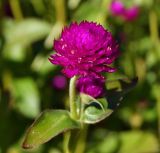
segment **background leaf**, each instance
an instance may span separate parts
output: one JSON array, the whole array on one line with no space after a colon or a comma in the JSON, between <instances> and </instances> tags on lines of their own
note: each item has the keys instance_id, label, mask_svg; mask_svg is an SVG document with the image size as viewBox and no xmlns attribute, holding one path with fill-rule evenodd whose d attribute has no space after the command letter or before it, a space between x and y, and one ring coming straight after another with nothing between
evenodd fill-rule
<instances>
[{"instance_id":1,"label":"background leaf","mask_svg":"<svg viewBox=\"0 0 160 153\"><path fill-rule=\"evenodd\" d=\"M37 18L28 18L28 19L18 22L16 22L12 20L6 20L4 23L4 36L6 41L6 45L5 43L3 54L5 58L10 59L17 61L23 61L26 55L26 47L28 47L32 43L42 39L50 33L51 29L52 28L50 24L44 21L36 19Z\"/></svg>"},{"instance_id":2,"label":"background leaf","mask_svg":"<svg viewBox=\"0 0 160 153\"><path fill-rule=\"evenodd\" d=\"M40 105L39 92L36 83L32 80L34 79L27 77L29 78L24 78L14 79L13 82L13 87L14 105L14 109L21 113L25 116L31 118L35 118L40 112Z\"/></svg>"}]
</instances>

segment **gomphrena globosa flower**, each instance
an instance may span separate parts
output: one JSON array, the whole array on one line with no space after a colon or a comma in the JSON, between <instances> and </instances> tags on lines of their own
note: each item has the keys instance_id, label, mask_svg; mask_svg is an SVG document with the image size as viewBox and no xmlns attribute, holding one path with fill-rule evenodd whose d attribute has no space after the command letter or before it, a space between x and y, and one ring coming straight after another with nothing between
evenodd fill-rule
<instances>
[{"instance_id":1,"label":"gomphrena globosa flower","mask_svg":"<svg viewBox=\"0 0 160 153\"><path fill-rule=\"evenodd\" d=\"M111 33L103 28L102 26L93 22L83 21L80 23L72 23L69 27L65 27L59 39L54 41L54 49L56 53L52 55L49 59L53 64L60 65L63 67L63 72L66 76L70 78L76 75L84 77L88 75L91 75L95 77L102 77L101 73L104 72L114 72L115 68L110 67L110 63L111 65L115 59L119 54L118 46Z\"/></svg>"},{"instance_id":2,"label":"gomphrena globosa flower","mask_svg":"<svg viewBox=\"0 0 160 153\"><path fill-rule=\"evenodd\" d=\"M110 8L111 13L116 16L123 15L125 11L125 9L124 5L121 1L117 0L113 0L111 3Z\"/></svg>"},{"instance_id":3,"label":"gomphrena globosa flower","mask_svg":"<svg viewBox=\"0 0 160 153\"><path fill-rule=\"evenodd\" d=\"M104 96L105 90L105 79L100 78L96 78L89 76L85 77L80 77L77 81L77 89L80 93L84 93L89 95L95 98L99 98Z\"/></svg>"},{"instance_id":4,"label":"gomphrena globosa flower","mask_svg":"<svg viewBox=\"0 0 160 153\"><path fill-rule=\"evenodd\" d=\"M65 76L61 75L57 75L53 77L52 82L52 87L59 90L64 90L67 86L67 78Z\"/></svg>"},{"instance_id":5,"label":"gomphrena globosa flower","mask_svg":"<svg viewBox=\"0 0 160 153\"><path fill-rule=\"evenodd\" d=\"M138 17L139 13L139 7L137 5L133 5L127 8L124 3L120 0L112 0L110 7L110 12L111 10L112 15L116 16L120 16L122 18L126 21L132 21L134 20Z\"/></svg>"}]
</instances>

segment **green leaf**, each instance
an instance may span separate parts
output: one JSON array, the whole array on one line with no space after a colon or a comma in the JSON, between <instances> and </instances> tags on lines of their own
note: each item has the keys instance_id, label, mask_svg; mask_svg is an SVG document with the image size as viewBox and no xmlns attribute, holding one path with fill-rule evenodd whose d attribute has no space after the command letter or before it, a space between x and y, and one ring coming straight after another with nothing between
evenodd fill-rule
<instances>
[{"instance_id":1,"label":"green leaf","mask_svg":"<svg viewBox=\"0 0 160 153\"><path fill-rule=\"evenodd\" d=\"M80 128L80 124L71 118L68 111L62 110L46 110L38 117L28 130L27 135L26 133L25 139L23 144L23 148L27 149L32 148L36 146L44 143L48 141L57 135L67 130L76 129Z\"/></svg>"},{"instance_id":2,"label":"green leaf","mask_svg":"<svg viewBox=\"0 0 160 153\"><path fill-rule=\"evenodd\" d=\"M77 8L77 10L74 14L73 18L75 19L73 20L80 21L85 20L90 21L94 21L98 23L100 23L104 25L106 21L105 20L107 13L106 5L105 7L103 7L102 2L103 1L95 0L93 1L92 2L92 3L88 1L85 2L81 4L78 10Z\"/></svg>"},{"instance_id":3,"label":"green leaf","mask_svg":"<svg viewBox=\"0 0 160 153\"><path fill-rule=\"evenodd\" d=\"M131 90L137 83L137 78L135 78L131 80L125 79L120 79L112 81L107 81L107 85L106 96L105 98L97 99L85 94L81 94L80 97L82 105L82 114L81 121L85 123L93 124L99 122L109 116L119 104L125 94Z\"/></svg>"},{"instance_id":4,"label":"green leaf","mask_svg":"<svg viewBox=\"0 0 160 153\"><path fill-rule=\"evenodd\" d=\"M12 24L5 29L5 37L8 45L12 45L17 44L25 45L25 46L30 44L31 43L41 39L49 33L52 27L50 24L44 21L33 18L29 18L19 22L12 22Z\"/></svg>"},{"instance_id":5,"label":"green leaf","mask_svg":"<svg viewBox=\"0 0 160 153\"><path fill-rule=\"evenodd\" d=\"M45 41L45 46L46 48L50 48L51 49L53 45L53 40L58 38L61 33L64 26L64 24L60 22L56 22L52 28L51 31Z\"/></svg>"},{"instance_id":6,"label":"green leaf","mask_svg":"<svg viewBox=\"0 0 160 153\"><path fill-rule=\"evenodd\" d=\"M158 141L156 137L153 133L149 132L145 131L147 132L137 131L133 131L129 132L124 132L120 133L120 137L121 145L119 151L119 153L149 153L153 152L154 153L158 153L160 151L158 145Z\"/></svg>"},{"instance_id":7,"label":"green leaf","mask_svg":"<svg viewBox=\"0 0 160 153\"><path fill-rule=\"evenodd\" d=\"M51 29L52 28L50 24L44 21L33 18L29 18L16 23L14 20L5 20L4 25L4 35L6 42L4 46L3 55L6 58L15 61L20 61L20 62L24 60L26 56L27 47L33 43L44 38L50 33Z\"/></svg>"},{"instance_id":8,"label":"green leaf","mask_svg":"<svg viewBox=\"0 0 160 153\"><path fill-rule=\"evenodd\" d=\"M49 73L50 71L54 71L57 67L56 65L51 64L48 60L48 58L50 55L45 56L41 54L38 54L33 61L31 66L32 70L36 72L41 75L45 75Z\"/></svg>"},{"instance_id":9,"label":"green leaf","mask_svg":"<svg viewBox=\"0 0 160 153\"><path fill-rule=\"evenodd\" d=\"M81 95L81 100L83 109L81 118L81 122L87 123L90 124L94 124L98 122L99 122L104 119L112 113L112 110L108 109L107 106L108 105L106 100L104 99L106 98L100 99L98 99L98 100L90 96L85 94L81 94L80 97Z\"/></svg>"},{"instance_id":10,"label":"green leaf","mask_svg":"<svg viewBox=\"0 0 160 153\"><path fill-rule=\"evenodd\" d=\"M155 134L151 132L148 131L132 130L125 132L109 132L105 130L107 129L101 130L103 129L96 129L94 132L94 133L91 138L92 142L91 141L92 145L89 146L89 151L86 152L89 153L159 153L158 139L157 139ZM96 144L96 148L95 146Z\"/></svg>"},{"instance_id":11,"label":"green leaf","mask_svg":"<svg viewBox=\"0 0 160 153\"><path fill-rule=\"evenodd\" d=\"M116 153L118 152L117 149L119 145L119 141L118 134L114 132L109 132L104 129L99 128L94 131L94 135L93 133L91 140L92 139L91 145L90 145L88 150L90 150L86 153ZM96 147L93 146L97 145L96 146Z\"/></svg>"},{"instance_id":12,"label":"green leaf","mask_svg":"<svg viewBox=\"0 0 160 153\"><path fill-rule=\"evenodd\" d=\"M33 80L32 78L26 77L27 78L23 78L15 79L13 81L13 91L12 89L14 100L14 109L18 110L20 113L27 117L31 118L35 118L40 112L40 97L38 89L36 84Z\"/></svg>"}]
</instances>

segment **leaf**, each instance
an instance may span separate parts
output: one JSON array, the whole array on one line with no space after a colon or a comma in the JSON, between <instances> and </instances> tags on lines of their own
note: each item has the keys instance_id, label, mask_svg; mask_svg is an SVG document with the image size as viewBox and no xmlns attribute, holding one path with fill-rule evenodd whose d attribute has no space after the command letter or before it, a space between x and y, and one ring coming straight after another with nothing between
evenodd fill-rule
<instances>
[{"instance_id":1,"label":"leaf","mask_svg":"<svg viewBox=\"0 0 160 153\"><path fill-rule=\"evenodd\" d=\"M103 8L102 3L102 2L98 0L94 0L92 3L88 1L85 2L81 4L78 10L77 8L77 10L74 14L73 18L75 19L73 20L80 21L85 20L90 21L94 21L98 23L100 23L104 25L106 21L105 20L107 14L107 10L105 5Z\"/></svg>"},{"instance_id":2,"label":"leaf","mask_svg":"<svg viewBox=\"0 0 160 153\"><path fill-rule=\"evenodd\" d=\"M45 42L45 47L48 48L52 48L53 44L53 40L58 38L60 34L61 33L64 26L64 24L60 22L56 22L52 28L52 29L50 33L46 39Z\"/></svg>"},{"instance_id":3,"label":"leaf","mask_svg":"<svg viewBox=\"0 0 160 153\"><path fill-rule=\"evenodd\" d=\"M103 98L98 100L90 96L85 94L81 94L80 97L81 95L81 100L83 109L82 114L81 121L85 123L91 124L95 124L95 123L99 122L104 119L112 113L112 110L108 109L107 106L107 101Z\"/></svg>"},{"instance_id":4,"label":"leaf","mask_svg":"<svg viewBox=\"0 0 160 153\"><path fill-rule=\"evenodd\" d=\"M90 145L88 150L90 150L86 153L117 153L117 149L119 145L118 136L118 134L114 132L109 132L104 130L106 129L104 129L99 128L95 130L93 135L92 136L92 140L91 145ZM96 146L96 147L93 146L97 145Z\"/></svg>"},{"instance_id":5,"label":"leaf","mask_svg":"<svg viewBox=\"0 0 160 153\"><path fill-rule=\"evenodd\" d=\"M14 109L18 110L20 113L27 117L32 118L36 117L40 112L40 102L39 95L40 97L37 86L33 80L34 79L30 78L26 77L27 78L23 78L15 79L13 81L13 90L12 90L14 98Z\"/></svg>"},{"instance_id":6,"label":"leaf","mask_svg":"<svg viewBox=\"0 0 160 153\"><path fill-rule=\"evenodd\" d=\"M6 20L4 23L4 35L6 42L4 46L3 55L5 58L16 61L22 61L25 59L26 55L27 47L33 43L37 41L42 39L50 33L51 29L51 25L48 23L44 21L33 18L28 19L30 18L18 22L14 22L13 20Z\"/></svg>"},{"instance_id":7,"label":"leaf","mask_svg":"<svg viewBox=\"0 0 160 153\"><path fill-rule=\"evenodd\" d=\"M137 82L137 78L135 78L131 80L132 81L128 80L120 79L112 81L107 81L107 84L108 88L106 91L106 96L105 98L97 99L85 94L81 94L80 97L83 109L82 114L81 121L85 123L92 124L99 122L109 116L119 104L125 94L131 90L135 86Z\"/></svg>"},{"instance_id":8,"label":"leaf","mask_svg":"<svg viewBox=\"0 0 160 153\"><path fill-rule=\"evenodd\" d=\"M27 149L32 148L39 145L44 143L48 141L57 135L67 130L76 129L80 128L80 124L71 118L68 111L62 110L46 110L38 117L28 130L28 131L26 134L25 139L23 144L23 148Z\"/></svg>"},{"instance_id":9,"label":"leaf","mask_svg":"<svg viewBox=\"0 0 160 153\"><path fill-rule=\"evenodd\" d=\"M56 65L51 64L48 60L48 58L50 55L45 56L41 54L38 54L34 59L31 65L31 69L41 75L45 75L49 73L50 71L54 71L57 67Z\"/></svg>"},{"instance_id":10,"label":"leaf","mask_svg":"<svg viewBox=\"0 0 160 153\"><path fill-rule=\"evenodd\" d=\"M25 46L30 44L31 43L41 39L49 33L52 27L51 26L51 25L44 21L33 18L29 18L20 22L14 23L13 21L12 25L8 26L7 30L6 28L5 31L5 37L8 45L12 45L17 44L25 45Z\"/></svg>"},{"instance_id":11,"label":"leaf","mask_svg":"<svg viewBox=\"0 0 160 153\"><path fill-rule=\"evenodd\" d=\"M160 151L158 145L158 141L154 134L150 132L133 131L129 132L124 132L120 133L120 137L121 145L119 151L119 153L149 153L153 152L151 153L158 153Z\"/></svg>"},{"instance_id":12,"label":"leaf","mask_svg":"<svg viewBox=\"0 0 160 153\"><path fill-rule=\"evenodd\" d=\"M125 94L129 92L129 91L135 87L138 81L138 78L136 77L131 80L127 79L120 79L111 81L107 81L106 99L108 102L108 108L109 108L113 110L117 108L122 100Z\"/></svg>"},{"instance_id":13,"label":"leaf","mask_svg":"<svg viewBox=\"0 0 160 153\"><path fill-rule=\"evenodd\" d=\"M124 132L109 132L105 130L107 129L101 130L103 129L96 129L96 130L90 139L92 140L92 145L90 145L88 150L87 153L127 153L159 153L158 140L155 134L148 131L132 130ZM95 135L96 135L96 137L92 137ZM96 148L95 146L96 144Z\"/></svg>"},{"instance_id":14,"label":"leaf","mask_svg":"<svg viewBox=\"0 0 160 153\"><path fill-rule=\"evenodd\" d=\"M82 0L69 0L68 3L68 7L71 9L76 9L81 1Z\"/></svg>"},{"instance_id":15,"label":"leaf","mask_svg":"<svg viewBox=\"0 0 160 153\"><path fill-rule=\"evenodd\" d=\"M3 56L7 59L14 61L15 61L18 62L16 61L20 62L24 61L24 60L26 56L25 47L24 47L20 44L17 44L13 45L9 46L11 45L5 45L3 53Z\"/></svg>"}]
</instances>

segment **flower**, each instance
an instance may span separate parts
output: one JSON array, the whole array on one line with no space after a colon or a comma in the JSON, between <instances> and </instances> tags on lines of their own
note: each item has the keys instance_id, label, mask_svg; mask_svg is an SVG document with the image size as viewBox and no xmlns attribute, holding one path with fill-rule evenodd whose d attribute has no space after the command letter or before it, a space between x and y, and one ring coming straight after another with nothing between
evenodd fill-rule
<instances>
[{"instance_id":1,"label":"flower","mask_svg":"<svg viewBox=\"0 0 160 153\"><path fill-rule=\"evenodd\" d=\"M118 15L123 15L125 11L125 8L122 2L118 0L113 0L111 3L110 7L110 11L111 11L113 15L117 16Z\"/></svg>"},{"instance_id":2,"label":"flower","mask_svg":"<svg viewBox=\"0 0 160 153\"><path fill-rule=\"evenodd\" d=\"M65 76L61 75L57 75L53 77L52 82L53 87L57 89L62 90L66 88L67 84L67 80Z\"/></svg>"},{"instance_id":3,"label":"flower","mask_svg":"<svg viewBox=\"0 0 160 153\"><path fill-rule=\"evenodd\" d=\"M132 21L136 19L138 17L139 13L139 7L138 6L134 6L132 7L126 11L125 11L124 15L124 19L127 21Z\"/></svg>"},{"instance_id":4,"label":"flower","mask_svg":"<svg viewBox=\"0 0 160 153\"><path fill-rule=\"evenodd\" d=\"M114 0L111 2L110 9L111 13L115 16L119 16L125 20L128 21L132 21L136 19L138 17L139 13L139 7L134 5L134 6L127 8L122 1L118 0Z\"/></svg>"},{"instance_id":5,"label":"flower","mask_svg":"<svg viewBox=\"0 0 160 153\"><path fill-rule=\"evenodd\" d=\"M80 77L77 81L77 86L76 84L77 89L79 92L87 94L95 98L99 98L103 96L104 95L105 87L105 79L91 77L89 76L85 77Z\"/></svg>"},{"instance_id":6,"label":"flower","mask_svg":"<svg viewBox=\"0 0 160 153\"><path fill-rule=\"evenodd\" d=\"M118 46L116 42L109 31L106 30L100 25L93 22L83 21L80 23L72 23L69 27L65 27L59 39L54 41L54 49L56 52L55 54L51 55L49 59L51 63L58 65L61 65L63 68L62 72L68 77L70 78L74 76L75 75L83 76L87 76L88 74L97 77L102 77L101 72L113 72L116 70L108 65L112 64L115 59L119 54Z\"/></svg>"}]
</instances>

